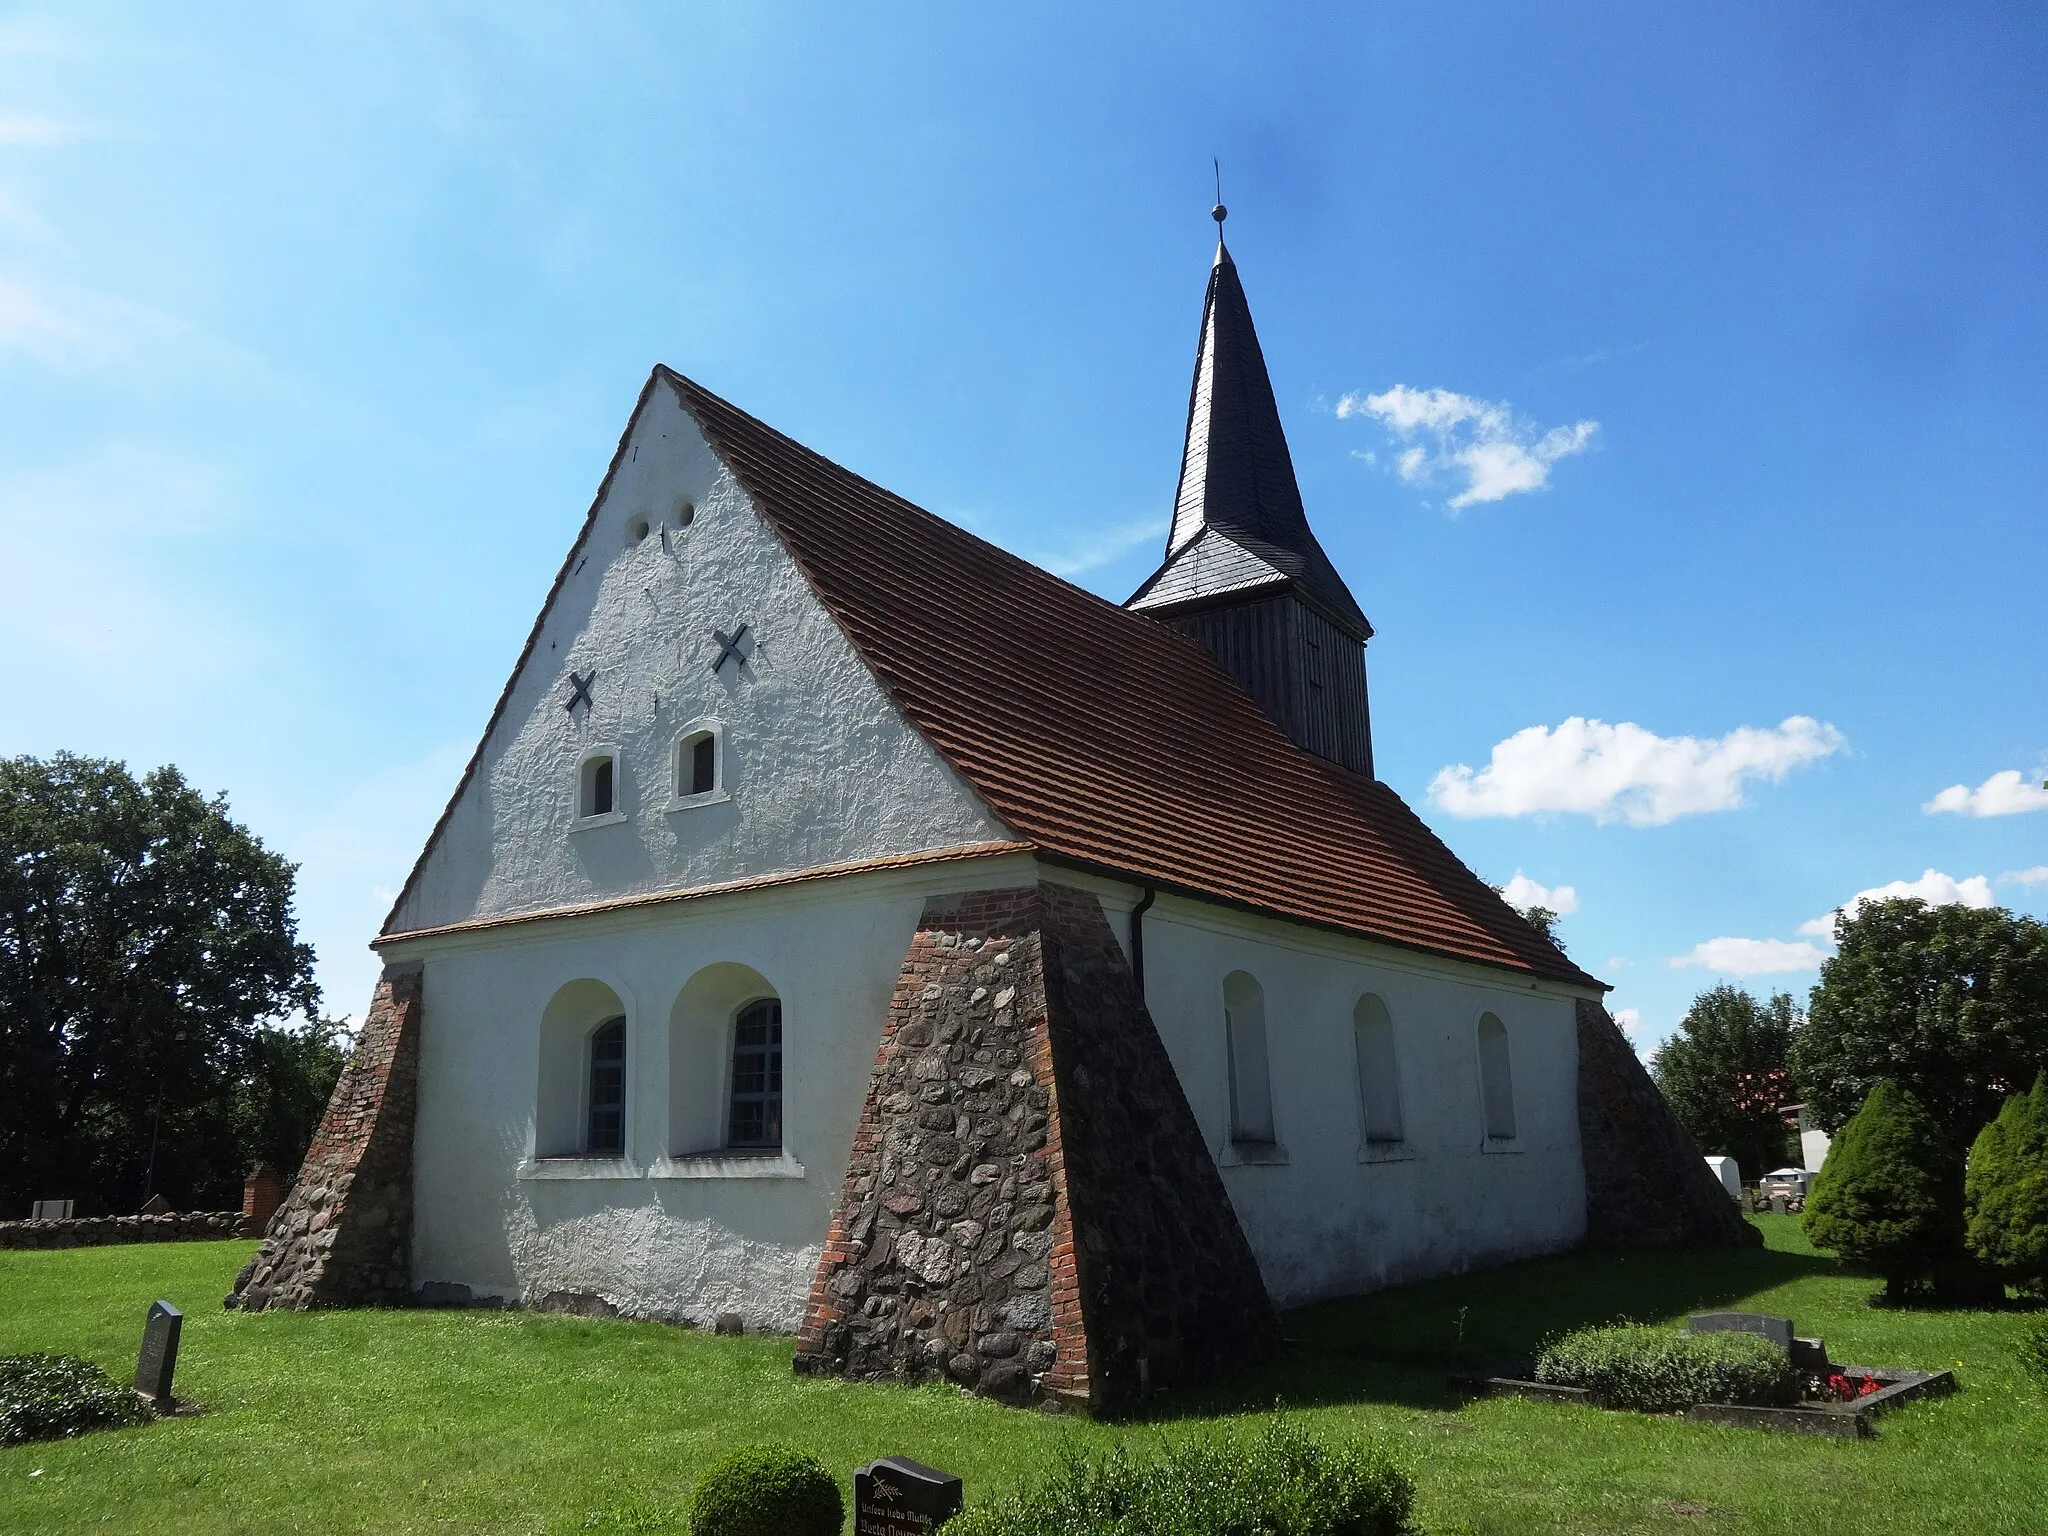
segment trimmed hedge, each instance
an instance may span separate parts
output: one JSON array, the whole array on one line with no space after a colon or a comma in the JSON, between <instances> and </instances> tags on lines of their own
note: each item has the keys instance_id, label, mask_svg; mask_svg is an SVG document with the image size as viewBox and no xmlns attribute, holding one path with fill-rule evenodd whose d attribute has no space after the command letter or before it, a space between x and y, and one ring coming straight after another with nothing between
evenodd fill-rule
<instances>
[{"instance_id":1,"label":"trimmed hedge","mask_svg":"<svg viewBox=\"0 0 2048 1536\"><path fill-rule=\"evenodd\" d=\"M133 1391L114 1382L100 1367L82 1359L44 1354L0 1356L0 1446L70 1437L94 1430L149 1422L154 1410Z\"/></svg>"},{"instance_id":2,"label":"trimmed hedge","mask_svg":"<svg viewBox=\"0 0 2048 1536\"><path fill-rule=\"evenodd\" d=\"M1255 1536L1410 1536L1414 1487L1409 1475L1377 1448L1363 1443L1328 1447L1278 1419L1253 1436L1226 1435L1177 1445L1153 1460L1132 1458L1121 1445L1096 1458L1069 1455L1043 1482L969 1510L945 1525L946 1536Z\"/></svg>"},{"instance_id":3,"label":"trimmed hedge","mask_svg":"<svg viewBox=\"0 0 2048 1536\"><path fill-rule=\"evenodd\" d=\"M1657 1413L1678 1412L1698 1403L1738 1403L1760 1406L1784 1406L1797 1401L1801 1384L1787 1357L1772 1342L1754 1334L1735 1332L1695 1334L1644 1326L1610 1326L1576 1330L1544 1348L1537 1362L1535 1379L1542 1383L1587 1389L1601 1406Z\"/></svg>"},{"instance_id":4,"label":"trimmed hedge","mask_svg":"<svg viewBox=\"0 0 2048 1536\"><path fill-rule=\"evenodd\" d=\"M839 1536L845 1515L841 1491L831 1474L811 1455L785 1447L757 1446L736 1450L711 1465L696 1481L689 1529L692 1536Z\"/></svg>"}]
</instances>

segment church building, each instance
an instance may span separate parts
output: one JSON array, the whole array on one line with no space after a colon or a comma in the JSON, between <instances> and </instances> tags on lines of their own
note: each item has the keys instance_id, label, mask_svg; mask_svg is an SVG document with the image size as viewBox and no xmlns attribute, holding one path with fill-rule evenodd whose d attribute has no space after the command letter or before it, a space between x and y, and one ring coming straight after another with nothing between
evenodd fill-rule
<instances>
[{"instance_id":1,"label":"church building","mask_svg":"<svg viewBox=\"0 0 2048 1536\"><path fill-rule=\"evenodd\" d=\"M1310 528L1239 273L1220 239L1209 276L1171 528L1160 569L1119 607L864 481L668 368L656 367L471 760L375 943L386 968L360 1040L295 1187L229 1304L513 1303L795 1334L799 1370L959 1384L1011 1402L1053 1398L1103 1410L1212 1375L1277 1347L1279 1309L1598 1242L1738 1244L1750 1236L1605 1012L1604 989L1472 874L1374 772L1364 612Z\"/></svg>"}]
</instances>

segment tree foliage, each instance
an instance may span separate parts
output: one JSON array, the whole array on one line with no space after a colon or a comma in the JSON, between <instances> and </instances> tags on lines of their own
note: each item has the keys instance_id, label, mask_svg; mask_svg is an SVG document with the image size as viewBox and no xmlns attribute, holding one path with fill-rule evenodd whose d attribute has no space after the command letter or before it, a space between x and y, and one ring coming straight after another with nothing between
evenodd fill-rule
<instances>
[{"instance_id":1,"label":"tree foliage","mask_svg":"<svg viewBox=\"0 0 2048 1536\"><path fill-rule=\"evenodd\" d=\"M1879 1081L1890 1078L1911 1091L1945 1130L1958 1153L1996 1113L2003 1097L2029 1084L2048 1063L2048 924L1998 908L1931 907L1916 898L1874 902L1836 920L1837 954L1825 962L1791 1057L1792 1075L1821 1124L1829 1130L1845 1121Z\"/></svg>"},{"instance_id":2,"label":"tree foliage","mask_svg":"<svg viewBox=\"0 0 2048 1536\"><path fill-rule=\"evenodd\" d=\"M1816 1178L1802 1218L1805 1235L1816 1246L1881 1270L1895 1300L1914 1282L1951 1273L1962 1254L1963 1165L1950 1140L1922 1103L1905 1087L1882 1080L1836 1137Z\"/></svg>"},{"instance_id":3,"label":"tree foliage","mask_svg":"<svg viewBox=\"0 0 2048 1536\"><path fill-rule=\"evenodd\" d=\"M1696 997L1676 1033L1654 1057L1653 1075L1674 1113L1704 1152L1734 1156L1744 1179L1752 1182L1783 1164L1787 1152L1785 1127L1779 1108L1791 1095L1787 1078L1788 1055L1798 1023L1790 994L1779 993L1764 1004L1742 989L1724 983Z\"/></svg>"},{"instance_id":4,"label":"tree foliage","mask_svg":"<svg viewBox=\"0 0 2048 1536\"><path fill-rule=\"evenodd\" d=\"M292 1168L290 1146L336 1050L331 1025L302 1038L273 1026L290 1015L317 1016L312 949L298 940L291 906L295 868L230 819L224 796L206 799L169 766L138 780L119 763L61 754L50 759L0 759L0 1207L21 1208L33 1197L72 1197L88 1208L133 1210L148 1179L176 1205L238 1203L241 1172L259 1154Z\"/></svg>"},{"instance_id":5,"label":"tree foliage","mask_svg":"<svg viewBox=\"0 0 2048 1536\"><path fill-rule=\"evenodd\" d=\"M1971 1150L1965 1182L1966 1241L1971 1253L2004 1279L2037 1291L2048 1290L2048 1074L2042 1075L2029 1093L2010 1096L1996 1118L1980 1132Z\"/></svg>"}]
</instances>

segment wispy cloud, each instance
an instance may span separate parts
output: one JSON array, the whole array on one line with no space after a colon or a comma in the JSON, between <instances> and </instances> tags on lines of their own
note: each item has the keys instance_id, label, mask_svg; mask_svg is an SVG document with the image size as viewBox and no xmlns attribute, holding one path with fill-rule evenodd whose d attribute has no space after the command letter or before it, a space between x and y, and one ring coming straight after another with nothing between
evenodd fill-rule
<instances>
[{"instance_id":1,"label":"wispy cloud","mask_svg":"<svg viewBox=\"0 0 2048 1536\"><path fill-rule=\"evenodd\" d=\"M79 125L48 117L25 113L0 111L0 146L46 146L69 142L83 136Z\"/></svg>"},{"instance_id":2,"label":"wispy cloud","mask_svg":"<svg viewBox=\"0 0 2048 1536\"><path fill-rule=\"evenodd\" d=\"M1043 542L1030 537L1008 538L998 520L977 512L954 511L951 516L962 525L1060 577L1070 579L1109 565L1144 544L1164 541L1171 520L1163 516L1152 516L1068 532L1055 541Z\"/></svg>"},{"instance_id":3,"label":"wispy cloud","mask_svg":"<svg viewBox=\"0 0 2048 1536\"><path fill-rule=\"evenodd\" d=\"M2027 869L2005 872L1997 878L1998 885L2011 885L2025 887L2048 884L2048 865L2039 865Z\"/></svg>"},{"instance_id":4,"label":"wispy cloud","mask_svg":"<svg viewBox=\"0 0 2048 1536\"><path fill-rule=\"evenodd\" d=\"M2038 782L2024 778L2018 769L1997 772L1973 790L1960 783L1946 788L1921 807L1929 815L1948 813L1983 818L2004 816L2048 809L2048 781Z\"/></svg>"},{"instance_id":5,"label":"wispy cloud","mask_svg":"<svg viewBox=\"0 0 2048 1536\"><path fill-rule=\"evenodd\" d=\"M1528 877L1518 869L1513 877L1502 889L1502 895L1509 905L1525 913L1540 906L1563 916L1579 911L1579 901L1574 887L1567 885L1547 887Z\"/></svg>"},{"instance_id":6,"label":"wispy cloud","mask_svg":"<svg viewBox=\"0 0 2048 1536\"><path fill-rule=\"evenodd\" d=\"M1742 727L1720 738L1662 737L1638 725L1571 717L1555 728L1532 725L1496 745L1482 770L1462 764L1444 767L1432 780L1428 791L1431 801L1454 816L1467 818L1576 813L1603 823L1622 821L1639 826L1663 825L1687 815L1739 808L1747 782L1780 780L1793 769L1842 751L1846 741L1835 727L1804 716L1794 716L1771 728Z\"/></svg>"},{"instance_id":7,"label":"wispy cloud","mask_svg":"<svg viewBox=\"0 0 2048 1536\"><path fill-rule=\"evenodd\" d=\"M1380 422L1402 447L1395 458L1396 471L1407 484L1427 486L1448 478L1463 484L1447 505L1454 510L1546 488L1553 466L1587 449L1600 425L1591 419L1547 430L1515 414L1510 405L1438 388L1419 390L1400 384L1378 394L1346 393L1334 407L1340 420L1366 415Z\"/></svg>"},{"instance_id":8,"label":"wispy cloud","mask_svg":"<svg viewBox=\"0 0 2048 1536\"><path fill-rule=\"evenodd\" d=\"M1828 954L1811 942L1733 937L1719 937L1697 944L1688 954L1670 959L1666 964L1675 969L1695 967L1726 975L1741 977L1782 974L1817 970Z\"/></svg>"}]
</instances>

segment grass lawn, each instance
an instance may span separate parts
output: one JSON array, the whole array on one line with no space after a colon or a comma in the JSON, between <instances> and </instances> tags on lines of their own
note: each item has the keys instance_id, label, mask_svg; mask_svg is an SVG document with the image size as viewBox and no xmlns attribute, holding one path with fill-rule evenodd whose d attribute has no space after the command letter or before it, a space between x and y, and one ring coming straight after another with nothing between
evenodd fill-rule
<instances>
[{"instance_id":1,"label":"grass lawn","mask_svg":"<svg viewBox=\"0 0 2048 1536\"><path fill-rule=\"evenodd\" d=\"M1138 1422L1113 1426L997 1407L948 1389L857 1386L796 1379L785 1339L720 1339L658 1325L478 1311L230 1314L218 1302L253 1245L243 1242L0 1253L0 1353L46 1350L83 1355L128 1378L148 1301L162 1295L187 1311L177 1385L204 1413L80 1439L0 1450L0 1532L680 1531L692 1476L714 1454L745 1441L783 1440L813 1451L842 1477L875 1455L906 1454L964 1475L971 1499L1043 1469L1062 1445L1155 1444L1280 1404L1319 1435L1380 1437L1418 1477L1422 1521L1431 1533L1614 1532L2040 1532L2048 1529L2048 1379L2025 1374L2014 1350L2025 1312L1890 1312L1864 1305L1879 1283L1810 1251L1791 1217L1760 1217L1770 1244L1762 1253L1664 1257L1566 1256L1293 1314L1288 1358ZM1517 1400L1466 1401L1446 1387L1447 1368L1527 1353L1542 1336L1586 1321L1671 1319L1710 1306L1786 1313L1846 1362L1957 1368L1961 1393L1890 1414L1870 1442L1828 1442Z\"/></svg>"}]
</instances>

